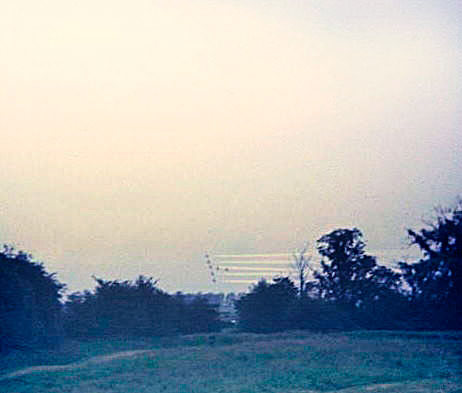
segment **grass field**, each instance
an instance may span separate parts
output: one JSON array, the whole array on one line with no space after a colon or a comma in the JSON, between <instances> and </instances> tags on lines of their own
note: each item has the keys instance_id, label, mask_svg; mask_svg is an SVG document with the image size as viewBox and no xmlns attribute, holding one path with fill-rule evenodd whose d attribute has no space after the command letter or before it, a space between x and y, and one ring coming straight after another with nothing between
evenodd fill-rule
<instances>
[{"instance_id":1,"label":"grass field","mask_svg":"<svg viewBox=\"0 0 462 393\"><path fill-rule=\"evenodd\" d=\"M25 371L23 375L0 380L0 392L73 392L78 393L126 392L205 393L218 392L235 393L272 392L277 393L346 392L428 393L432 392L451 393L462 393L462 333L368 332L358 332L322 334L306 332L295 332L267 335L232 333L216 334L213 341L206 335L198 335L146 340L102 340L82 343L68 342L59 350L52 353L38 353L28 356L14 354L0 360L3 375L34 364L72 364L66 367ZM109 357L112 352L119 355Z\"/></svg>"}]
</instances>

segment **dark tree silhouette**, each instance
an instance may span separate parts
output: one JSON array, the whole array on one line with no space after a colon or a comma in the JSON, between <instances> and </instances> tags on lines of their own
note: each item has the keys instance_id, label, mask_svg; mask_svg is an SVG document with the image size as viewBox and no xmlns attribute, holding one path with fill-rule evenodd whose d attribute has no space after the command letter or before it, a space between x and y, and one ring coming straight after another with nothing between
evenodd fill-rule
<instances>
[{"instance_id":1,"label":"dark tree silhouette","mask_svg":"<svg viewBox=\"0 0 462 393\"><path fill-rule=\"evenodd\" d=\"M318 251L324 258L321 262L322 272L315 272L314 276L317 280L317 286L319 297L333 303L342 310L350 314L354 325L366 328L393 328L402 319L402 297L400 293L401 275L386 267L377 265L375 257L366 254L364 250L365 244L360 229L338 229L318 239Z\"/></svg>"},{"instance_id":2,"label":"dark tree silhouette","mask_svg":"<svg viewBox=\"0 0 462 393\"><path fill-rule=\"evenodd\" d=\"M365 292L368 286L370 277L376 265L375 258L364 253L365 244L362 238L362 233L357 228L352 229L338 229L321 237L318 241L318 250L323 258L321 262L322 272L315 272L315 277L318 281L318 287L321 298L355 306L361 305L364 301Z\"/></svg>"},{"instance_id":3,"label":"dark tree silhouette","mask_svg":"<svg viewBox=\"0 0 462 393\"><path fill-rule=\"evenodd\" d=\"M160 336L187 333L217 331L220 327L218 311L203 299L199 299L191 303L186 303L181 296L172 296L157 288L157 281L140 275L135 281L107 281L99 278L95 278L97 285L94 292L89 291L70 295L65 305L65 330L69 336L84 338L103 336Z\"/></svg>"},{"instance_id":4,"label":"dark tree silhouette","mask_svg":"<svg viewBox=\"0 0 462 393\"><path fill-rule=\"evenodd\" d=\"M201 296L199 295L190 302L185 302L181 297L177 298L178 306L178 315L177 319L179 322L179 332L183 334L202 333L215 332L220 330L223 324L219 317L218 309L218 305L209 303L206 296Z\"/></svg>"},{"instance_id":5,"label":"dark tree silhouette","mask_svg":"<svg viewBox=\"0 0 462 393\"><path fill-rule=\"evenodd\" d=\"M240 298L236 303L236 307L239 318L239 325L242 330L256 332L266 333L284 330L291 327L292 311L297 300L297 289L293 283L289 278L274 278L274 283L270 284L263 279L252 289L250 293Z\"/></svg>"},{"instance_id":6,"label":"dark tree silhouette","mask_svg":"<svg viewBox=\"0 0 462 393\"><path fill-rule=\"evenodd\" d=\"M47 273L42 264L34 261L30 255L21 251L17 252L11 247L5 246L0 255L0 351L8 351L14 349L29 349L37 346L55 344L59 341L61 334L61 307L60 298L64 285L58 282L54 274Z\"/></svg>"},{"instance_id":7,"label":"dark tree silhouette","mask_svg":"<svg viewBox=\"0 0 462 393\"><path fill-rule=\"evenodd\" d=\"M425 328L462 329L462 200L459 200L453 208L436 208L436 216L432 222L427 223L427 227L419 231L407 230L411 243L419 246L424 257L414 264L400 263L404 278L410 288L410 297L418 327Z\"/></svg>"}]
</instances>

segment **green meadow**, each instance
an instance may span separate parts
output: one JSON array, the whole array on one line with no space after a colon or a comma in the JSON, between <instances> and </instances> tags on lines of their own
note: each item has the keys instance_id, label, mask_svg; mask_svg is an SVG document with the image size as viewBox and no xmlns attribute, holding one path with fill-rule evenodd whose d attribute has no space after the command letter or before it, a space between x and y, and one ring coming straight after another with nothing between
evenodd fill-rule
<instances>
[{"instance_id":1,"label":"green meadow","mask_svg":"<svg viewBox=\"0 0 462 393\"><path fill-rule=\"evenodd\" d=\"M27 355L16 353L0 359L0 392L47 392L100 393L107 392L174 393L291 393L338 392L462 393L462 332L402 332L370 331L334 333L315 333L303 331L266 335L235 333L231 332L212 335L197 335L151 339L117 339L82 342L67 342L53 352L35 352ZM37 365L52 366L26 370L13 377L4 378L5 375ZM54 365L68 365L59 368Z\"/></svg>"}]
</instances>

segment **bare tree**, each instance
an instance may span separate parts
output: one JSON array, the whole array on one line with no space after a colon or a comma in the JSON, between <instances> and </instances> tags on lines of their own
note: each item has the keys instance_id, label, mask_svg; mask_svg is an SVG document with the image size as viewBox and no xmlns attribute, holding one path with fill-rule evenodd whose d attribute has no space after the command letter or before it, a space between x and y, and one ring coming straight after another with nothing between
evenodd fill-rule
<instances>
[{"instance_id":1,"label":"bare tree","mask_svg":"<svg viewBox=\"0 0 462 393\"><path fill-rule=\"evenodd\" d=\"M305 243L304 247L300 250L294 251L293 256L294 262L293 260L292 268L297 278L299 285L299 294L300 298L307 296L307 280L309 271L312 270L310 265L312 257L309 255L307 255L308 243Z\"/></svg>"}]
</instances>

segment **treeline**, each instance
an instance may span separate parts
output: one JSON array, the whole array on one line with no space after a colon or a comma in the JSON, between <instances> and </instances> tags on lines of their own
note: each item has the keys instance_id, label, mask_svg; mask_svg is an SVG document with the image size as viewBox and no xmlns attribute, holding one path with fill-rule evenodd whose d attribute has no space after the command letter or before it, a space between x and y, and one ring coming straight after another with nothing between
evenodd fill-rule
<instances>
[{"instance_id":1,"label":"treeline","mask_svg":"<svg viewBox=\"0 0 462 393\"><path fill-rule=\"evenodd\" d=\"M0 254L0 352L7 352L13 350L30 350L38 347L58 345L64 338L89 339L104 337L129 337L160 336L220 331L224 323L219 319L218 306L209 303L205 296L185 297L181 293L170 295L158 288L155 280L140 275L135 281L108 281L95 277L96 286L93 291L78 292L71 294L63 301L64 285L58 282L53 274L48 274L41 263L35 262L30 255L6 247Z\"/></svg>"},{"instance_id":2,"label":"treeline","mask_svg":"<svg viewBox=\"0 0 462 393\"><path fill-rule=\"evenodd\" d=\"M338 229L317 239L317 249L321 257L321 269L311 273L312 280L308 280L308 273L312 268L309 260L302 251L297 257L295 263L298 279L298 287L287 277L276 278L273 283L261 281L245 296L238 300L236 304L241 329L256 332L271 332L289 329L309 329L320 330L341 329L462 330L462 200L453 209L438 209L435 221L419 231L408 230L410 243L419 246L423 255L419 261L411 264L399 262L399 272L377 264L376 258L365 253L365 244L361 231L357 229Z\"/></svg>"},{"instance_id":3,"label":"treeline","mask_svg":"<svg viewBox=\"0 0 462 393\"><path fill-rule=\"evenodd\" d=\"M271 284L262 280L236 302L239 327L245 331L270 332L292 329L330 330L335 329L462 329L462 199L453 209L438 209L435 221L419 231L408 230L410 241L422 249L422 258L413 264L399 263L399 272L377 264L375 257L366 254L362 232L357 229L337 229L317 240L317 248L321 258L321 270L311 272L310 260L302 251L295 260L298 279L297 285L287 277L275 278ZM156 336L218 331L223 325L216 305L210 304L205 297L191 297L180 294L170 295L158 288L156 280L142 276L134 281L107 281L97 277L95 290L71 294L63 301L64 285L52 274L47 273L42 264L34 261L30 255L5 246L0 253L0 352L16 349L23 350L45 345L55 345L64 337L84 339L101 337Z\"/></svg>"},{"instance_id":4,"label":"treeline","mask_svg":"<svg viewBox=\"0 0 462 393\"><path fill-rule=\"evenodd\" d=\"M221 326L217 309L204 298L196 297L192 302L188 302L180 295L172 296L156 287L157 281L140 275L136 281L107 281L96 278L97 286L93 292L87 291L70 295L64 306L64 330L67 336L78 338L85 338L119 336L159 336L218 331Z\"/></svg>"}]
</instances>

